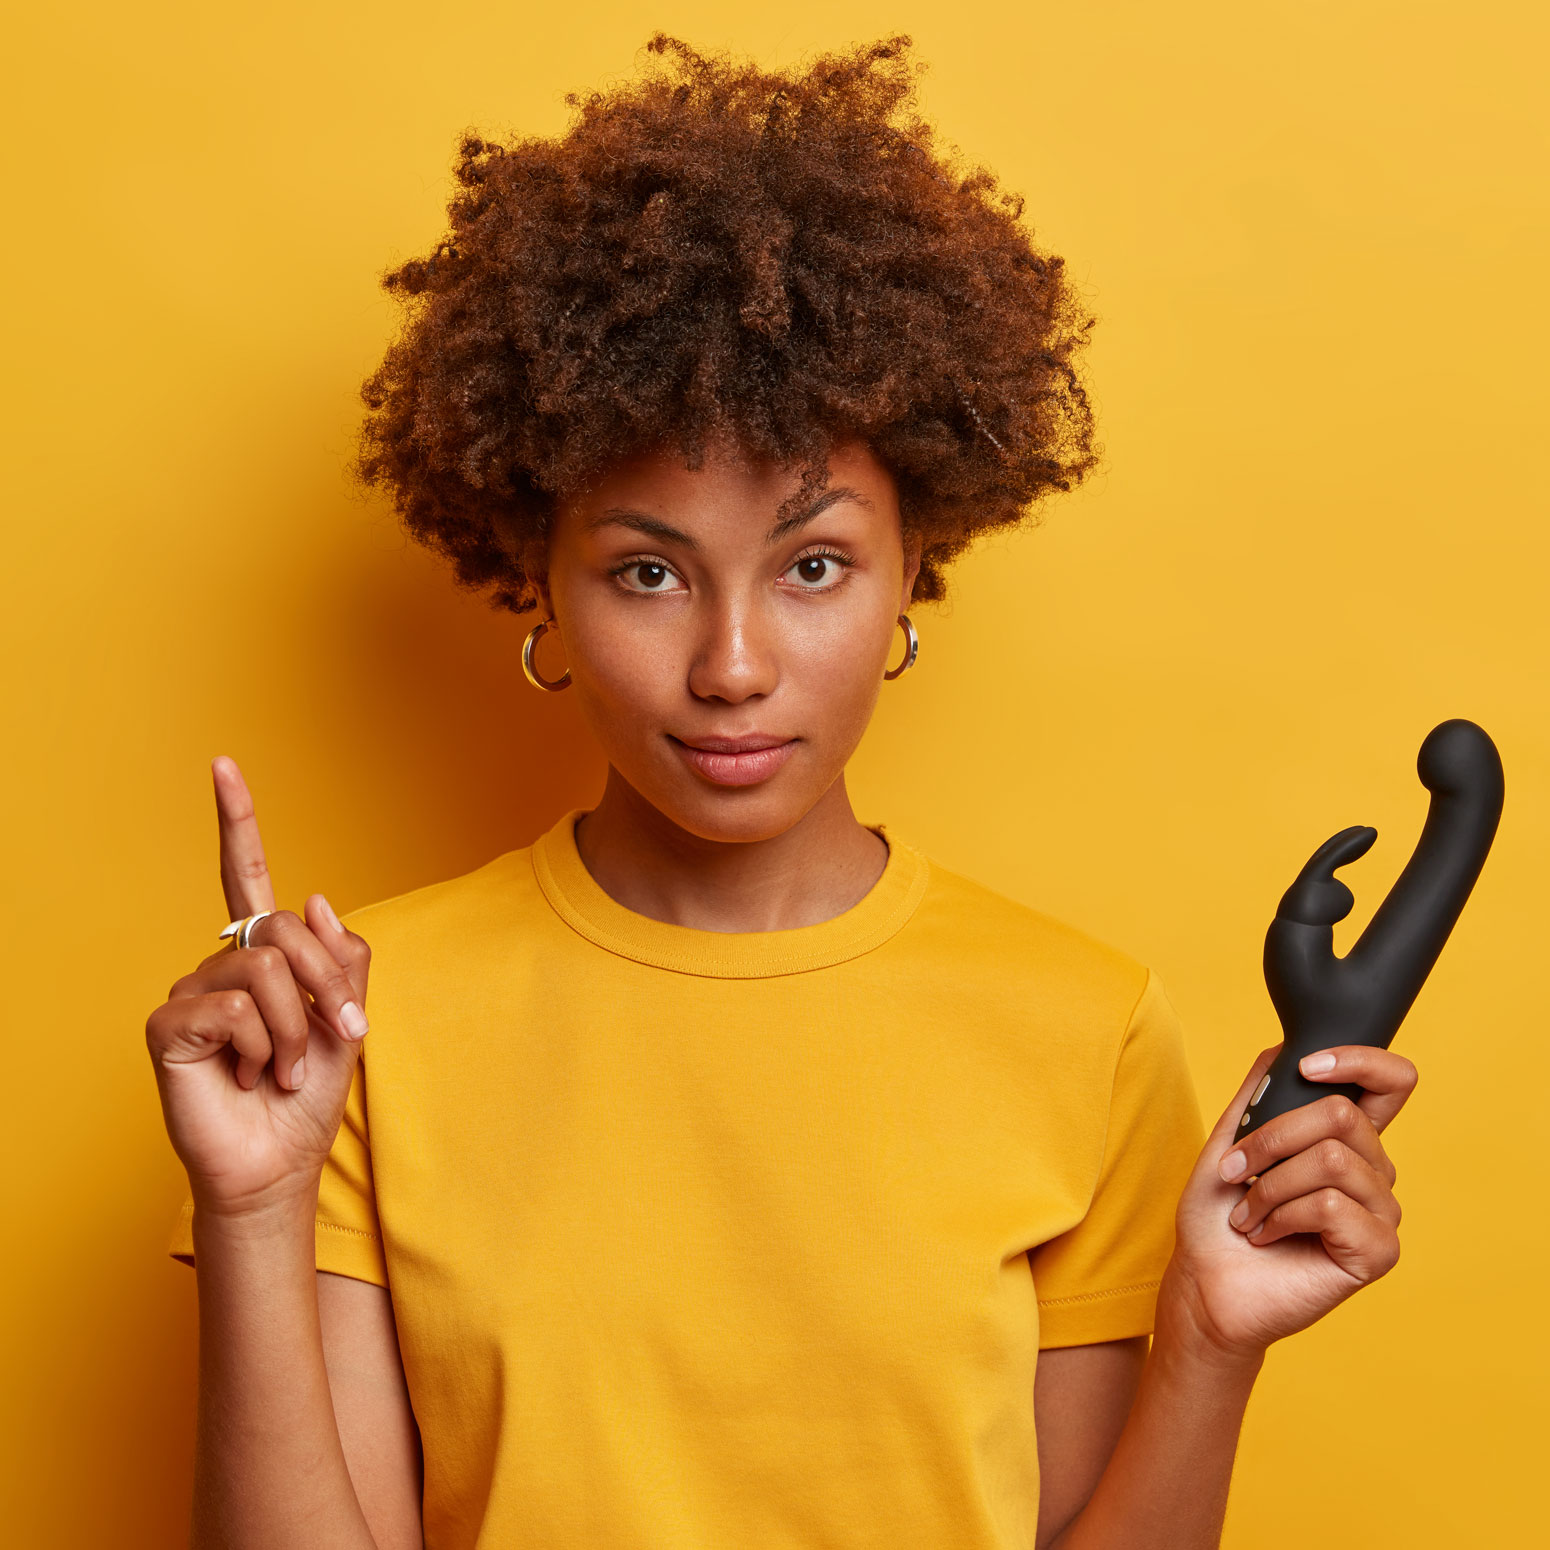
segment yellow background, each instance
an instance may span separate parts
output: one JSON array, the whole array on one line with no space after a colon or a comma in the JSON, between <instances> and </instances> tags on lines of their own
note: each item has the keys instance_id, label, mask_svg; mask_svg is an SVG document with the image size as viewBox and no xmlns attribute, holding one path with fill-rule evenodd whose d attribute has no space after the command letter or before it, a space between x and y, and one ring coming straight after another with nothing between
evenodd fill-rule
<instances>
[{"instance_id":1,"label":"yellow background","mask_svg":"<svg viewBox=\"0 0 1550 1550\"><path fill-rule=\"evenodd\" d=\"M143 1044L143 1020L222 924L208 759L230 752L252 781L283 901L320 888L343 910L470 868L597 796L603 770L565 698L531 691L517 669L523 622L486 609L343 482L358 390L393 322L377 274L438 237L460 130L560 131L564 93L623 75L656 27L781 64L828 46L909 31L929 66L922 102L950 140L1024 193L1038 240L1063 254L1101 321L1090 356L1106 469L1032 528L988 542L956 567L951 607L918 609L921 660L884 695L851 774L855 804L948 865L1109 939L1159 969L1184 1018L1203 1110L1213 1121L1276 1026L1260 975L1261 938L1279 895L1316 844L1351 822L1377 826L1378 846L1347 872L1359 909L1336 933L1343 951L1408 855L1426 810L1413 759L1427 729L1455 714L1480 721L1504 753L1508 808L1478 891L1396 1044L1422 1068L1418 1096L1387 1136L1406 1213L1398 1269L1271 1353L1245 1425L1225 1543L1231 1547L1510 1545L1537 1531L1546 1377L1542 1016L1547 854L1545 409L1547 218L1543 8L1501 3L866 4L538 6L84 4L11 22L5 113L4 591L6 1172L14 1259L4 1279L6 1539L25 1546L165 1546L182 1541L191 1455L195 1278L163 1253L182 1189Z\"/></svg>"}]
</instances>

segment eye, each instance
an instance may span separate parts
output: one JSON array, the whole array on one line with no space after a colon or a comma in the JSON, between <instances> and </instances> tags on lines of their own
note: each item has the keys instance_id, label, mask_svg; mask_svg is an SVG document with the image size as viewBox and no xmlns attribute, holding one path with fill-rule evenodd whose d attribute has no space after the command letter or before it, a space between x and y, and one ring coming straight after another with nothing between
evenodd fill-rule
<instances>
[{"instance_id":1,"label":"eye","mask_svg":"<svg viewBox=\"0 0 1550 1550\"><path fill-rule=\"evenodd\" d=\"M797 571L802 580L795 590L818 592L834 590L848 578L849 571L855 562L853 556L831 548L820 548L806 552L797 558L786 574Z\"/></svg>"},{"instance_id":2,"label":"eye","mask_svg":"<svg viewBox=\"0 0 1550 1550\"><path fill-rule=\"evenodd\" d=\"M610 574L618 579L619 584L624 590L640 594L676 590L665 585L667 578L675 574L665 563L651 558L635 557L611 569ZM642 585L633 585L625 578L633 575Z\"/></svg>"}]
</instances>

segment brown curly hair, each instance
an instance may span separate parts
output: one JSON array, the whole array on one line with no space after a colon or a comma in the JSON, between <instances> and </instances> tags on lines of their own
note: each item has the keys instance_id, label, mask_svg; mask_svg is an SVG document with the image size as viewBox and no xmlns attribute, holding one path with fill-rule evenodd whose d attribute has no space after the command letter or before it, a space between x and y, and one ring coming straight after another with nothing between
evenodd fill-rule
<instances>
[{"instance_id":1,"label":"brown curly hair","mask_svg":"<svg viewBox=\"0 0 1550 1550\"><path fill-rule=\"evenodd\" d=\"M1072 362L1093 324L1064 275L1064 259L1037 250L1021 221L1023 202L983 167L960 172L912 108L917 72L908 35L819 57L801 72L765 72L657 33L645 77L607 92L564 98L577 113L563 137L495 142L470 133L462 139L448 236L429 254L388 271L381 283L405 303L404 328L360 393L368 408L352 472L367 486L387 489L409 533L450 559L462 586L495 589L492 604L522 613L538 603L534 582L556 492L579 488L622 453L672 444L697 468L712 437L804 473L790 506L824 485L827 452L851 437L864 441L898 481L903 531L923 541L915 600L944 598L943 567L980 533L1014 524L1050 489L1068 490L1098 463L1090 402Z\"/></svg>"}]
</instances>

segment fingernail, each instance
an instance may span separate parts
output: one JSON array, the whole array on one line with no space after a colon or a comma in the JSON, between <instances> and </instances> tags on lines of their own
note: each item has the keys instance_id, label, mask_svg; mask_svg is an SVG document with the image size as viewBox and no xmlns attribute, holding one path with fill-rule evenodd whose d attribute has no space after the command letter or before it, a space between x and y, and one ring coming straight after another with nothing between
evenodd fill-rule
<instances>
[{"instance_id":1,"label":"fingernail","mask_svg":"<svg viewBox=\"0 0 1550 1550\"><path fill-rule=\"evenodd\" d=\"M305 1078L305 1056L297 1060L291 1069L290 1086L292 1090L299 1089Z\"/></svg>"},{"instance_id":2,"label":"fingernail","mask_svg":"<svg viewBox=\"0 0 1550 1550\"><path fill-rule=\"evenodd\" d=\"M342 933L344 929L340 921L324 895L318 894L319 907L325 919L336 932Z\"/></svg>"},{"instance_id":3,"label":"fingernail","mask_svg":"<svg viewBox=\"0 0 1550 1550\"><path fill-rule=\"evenodd\" d=\"M1333 1069L1337 1062L1336 1056L1328 1051L1321 1051L1303 1058L1299 1064L1299 1069L1306 1075L1314 1075L1324 1073Z\"/></svg>"},{"instance_id":4,"label":"fingernail","mask_svg":"<svg viewBox=\"0 0 1550 1550\"><path fill-rule=\"evenodd\" d=\"M1267 1223L1262 1221L1246 1235L1250 1239L1256 1239L1264 1231Z\"/></svg>"},{"instance_id":5,"label":"fingernail","mask_svg":"<svg viewBox=\"0 0 1550 1550\"><path fill-rule=\"evenodd\" d=\"M1249 1209L1246 1196L1234 1208L1230 1214L1228 1222L1235 1227L1241 1227L1248 1217Z\"/></svg>"},{"instance_id":6,"label":"fingernail","mask_svg":"<svg viewBox=\"0 0 1550 1550\"><path fill-rule=\"evenodd\" d=\"M341 1025L346 1037L356 1041L366 1036L369 1026L365 1014L357 1004L352 1001L346 1003L341 1007L339 1015Z\"/></svg>"},{"instance_id":7,"label":"fingernail","mask_svg":"<svg viewBox=\"0 0 1550 1550\"><path fill-rule=\"evenodd\" d=\"M1240 1177L1247 1168L1246 1157L1243 1151L1234 1149L1224 1156L1219 1165L1220 1176L1225 1180L1230 1182Z\"/></svg>"}]
</instances>

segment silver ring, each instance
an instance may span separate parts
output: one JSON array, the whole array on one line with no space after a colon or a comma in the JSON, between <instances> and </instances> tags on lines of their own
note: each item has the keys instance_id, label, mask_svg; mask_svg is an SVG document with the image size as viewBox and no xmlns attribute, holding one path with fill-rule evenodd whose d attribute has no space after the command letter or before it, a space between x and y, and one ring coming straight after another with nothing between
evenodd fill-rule
<instances>
[{"instance_id":1,"label":"silver ring","mask_svg":"<svg viewBox=\"0 0 1550 1550\"><path fill-rule=\"evenodd\" d=\"M243 918L231 921L219 934L220 939L235 938L235 946L245 949L249 947L252 930L259 920L275 912L266 910Z\"/></svg>"}]
</instances>

